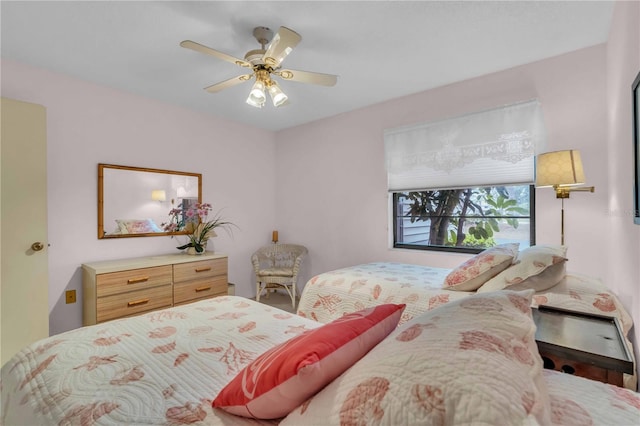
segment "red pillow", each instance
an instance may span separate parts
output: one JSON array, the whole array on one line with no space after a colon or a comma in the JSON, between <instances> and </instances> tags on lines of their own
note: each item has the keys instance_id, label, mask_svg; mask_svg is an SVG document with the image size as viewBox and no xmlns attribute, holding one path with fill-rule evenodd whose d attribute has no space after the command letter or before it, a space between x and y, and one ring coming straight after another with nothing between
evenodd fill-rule
<instances>
[{"instance_id":1,"label":"red pillow","mask_svg":"<svg viewBox=\"0 0 640 426\"><path fill-rule=\"evenodd\" d=\"M395 329L405 308L404 304L385 304L348 314L319 328L310 330L271 349L261 355L246 367L217 395L211 405L236 415L261 419L273 419L283 417L320 390L361 358Z\"/></svg>"}]
</instances>

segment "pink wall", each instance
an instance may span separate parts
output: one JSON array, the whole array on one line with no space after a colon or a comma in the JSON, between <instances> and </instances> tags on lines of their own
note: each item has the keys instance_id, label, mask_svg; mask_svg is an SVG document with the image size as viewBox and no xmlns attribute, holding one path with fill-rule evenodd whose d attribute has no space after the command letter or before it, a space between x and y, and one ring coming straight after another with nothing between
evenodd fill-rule
<instances>
[{"instance_id":1,"label":"pink wall","mask_svg":"<svg viewBox=\"0 0 640 426\"><path fill-rule=\"evenodd\" d=\"M236 293L243 296L255 295L250 257L255 248L268 242L275 223L275 141L273 133L249 128L230 121L176 107L10 61L4 60L2 64L2 96L40 104L47 108L48 158L49 275L50 331L53 335L82 325L82 303L64 304L64 290L77 289L81 300L81 264L92 261L160 254L174 251L179 240L167 237L131 238L111 240L97 240L97 163L105 163L203 173L203 199L213 204L215 209L224 208L224 215L240 227L231 239L222 231L214 241L215 250L229 254L229 279L236 284Z\"/></svg>"},{"instance_id":2,"label":"pink wall","mask_svg":"<svg viewBox=\"0 0 640 426\"><path fill-rule=\"evenodd\" d=\"M631 208L631 155L629 97L630 82L640 66L639 2L618 2L609 43L365 108L276 133L252 129L232 122L4 60L2 64L2 96L43 104L48 110L49 237L51 334L81 326L81 304L64 305L64 290L81 288L80 264L90 261L158 254L174 250L177 241L167 237L96 240L96 164L100 162L204 173L204 199L219 207L241 228L232 239L222 233L215 241L215 249L230 254L230 281L237 283L237 295L254 296L252 272L248 260L254 249L268 241L272 229L279 229L281 241L305 244L311 252L303 267L300 285L319 272L368 261L396 261L444 267L455 267L469 256L463 255L390 249L389 209L383 148L383 129L448 117L535 97L542 101L549 138L547 150L575 148L581 150L589 184L597 186L594 194L576 193L566 203L566 242L569 247L569 270L599 277L618 293L639 324L640 229L623 213ZM550 189L537 190L537 243L559 243L561 205Z\"/></svg>"},{"instance_id":3,"label":"pink wall","mask_svg":"<svg viewBox=\"0 0 640 426\"><path fill-rule=\"evenodd\" d=\"M616 2L607 49L607 89L608 125L607 148L609 153L608 162L608 175L609 195L607 209L607 228L610 233L607 252L608 259L607 281L612 290L618 294L625 305L633 314L634 318L635 353L639 354L640 329L640 226L633 224L632 213L633 208L632 197L633 168L631 94L631 85L640 68L640 2Z\"/></svg>"},{"instance_id":4,"label":"pink wall","mask_svg":"<svg viewBox=\"0 0 640 426\"><path fill-rule=\"evenodd\" d=\"M421 264L448 268L458 265L469 256L463 255L390 249L389 225L390 221L383 147L383 129L449 117L535 97L542 103L548 134L548 151L573 148L581 150L588 184L596 187L596 193L575 193L565 203L565 242L568 247L568 271L598 277L618 294L636 324L640 324L640 227L633 224L630 212L632 208L632 162L630 86L640 67L640 2L616 2L609 43L413 95L280 132L277 136L277 154L279 163L288 165L277 169L277 221L283 235L308 246L310 254L302 280L324 271L359 263L374 261L392 261ZM538 243L560 243L560 202L549 188L536 190L536 235ZM633 340L640 343L640 328L636 325Z\"/></svg>"},{"instance_id":5,"label":"pink wall","mask_svg":"<svg viewBox=\"0 0 640 426\"><path fill-rule=\"evenodd\" d=\"M326 270L368 261L396 261L444 267L456 266L466 259L468 255L390 249L389 214L383 146L383 129L445 118L537 97L542 104L548 135L548 150L575 148L581 150L589 184L597 186L594 194L576 193L566 203L566 243L569 247L568 269L603 278L607 277L607 267L601 260L601 252L608 240L606 205L608 197L607 169L601 163L607 156L606 135L605 46L601 45L557 57L405 97L295 128L278 132L277 160L288 167L278 167L276 217L283 234L310 247L310 256L304 278ZM536 190L537 204L537 243L560 243L560 203L551 189Z\"/></svg>"}]
</instances>

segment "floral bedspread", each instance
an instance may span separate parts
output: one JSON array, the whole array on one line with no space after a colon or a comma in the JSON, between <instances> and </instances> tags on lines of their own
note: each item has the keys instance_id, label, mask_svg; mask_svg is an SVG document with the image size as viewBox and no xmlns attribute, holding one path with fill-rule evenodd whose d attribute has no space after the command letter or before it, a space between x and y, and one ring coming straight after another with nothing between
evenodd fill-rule
<instances>
[{"instance_id":1,"label":"floral bedspread","mask_svg":"<svg viewBox=\"0 0 640 426\"><path fill-rule=\"evenodd\" d=\"M114 425L151 424L246 425L260 422L231 415L211 408L211 402L217 394L244 366L271 347L320 324L241 297L227 296L78 329L47 338L25 348L3 366L1 372L2 399L0 425Z\"/></svg>"},{"instance_id":2,"label":"floral bedspread","mask_svg":"<svg viewBox=\"0 0 640 426\"><path fill-rule=\"evenodd\" d=\"M298 315L324 323L329 322L347 313L382 303L403 303L407 305L400 323L406 322L414 317L450 301L469 296L476 292L455 291L443 289L442 284L450 269L388 262L373 262L339 269L317 275L308 281L302 293L298 308ZM576 311L617 317L620 322L630 353L633 357L633 347L628 337L634 322L615 294L608 290L600 280L596 278L570 273L552 288L534 294L532 306L547 305ZM625 375L625 387L636 389L636 376Z\"/></svg>"},{"instance_id":3,"label":"floral bedspread","mask_svg":"<svg viewBox=\"0 0 640 426\"><path fill-rule=\"evenodd\" d=\"M377 262L348 267L320 274L310 279L303 290L297 311L298 315L324 323L329 322L347 313L382 303L402 303L407 304L400 325L418 315L450 301L468 296L471 292L445 290L441 288L445 277L451 270L408 264Z\"/></svg>"},{"instance_id":4,"label":"floral bedspread","mask_svg":"<svg viewBox=\"0 0 640 426\"><path fill-rule=\"evenodd\" d=\"M564 426L599 425L605 426L616 425L637 425L640 421L640 394L624 388L578 377L552 370L544 370L543 374L549 394L552 414L551 421L553 425Z\"/></svg>"},{"instance_id":5,"label":"floral bedspread","mask_svg":"<svg viewBox=\"0 0 640 426\"><path fill-rule=\"evenodd\" d=\"M226 296L78 329L46 338L24 348L1 367L1 386L0 425L127 425L153 424L238 425L277 424L277 421L261 421L239 417L211 408L211 402L222 388L245 366L266 350L305 331L319 327L321 323L295 315L238 296ZM570 376L553 374L548 378L551 397L556 400L554 415L566 425L568 420L592 418L594 424L623 424L640 410L640 395L620 388ZM599 293L594 300L584 287L576 293L568 283L558 289L568 292L570 297L560 298L575 307L577 303L591 303L594 309L617 313L617 300L606 293ZM389 298L394 291L379 289L354 304L378 304L381 297ZM396 291L396 297L411 302L403 292ZM624 399L624 404L616 402L615 397ZM409 294L419 293L417 285ZM629 404L637 409L629 412ZM466 297L463 293L453 297Z\"/></svg>"}]
</instances>

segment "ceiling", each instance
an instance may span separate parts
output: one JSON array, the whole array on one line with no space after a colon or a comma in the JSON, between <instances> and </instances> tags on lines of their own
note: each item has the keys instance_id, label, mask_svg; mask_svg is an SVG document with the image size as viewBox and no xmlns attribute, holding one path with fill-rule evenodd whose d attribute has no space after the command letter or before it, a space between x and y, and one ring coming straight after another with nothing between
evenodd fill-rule
<instances>
[{"instance_id":1,"label":"ceiling","mask_svg":"<svg viewBox=\"0 0 640 426\"><path fill-rule=\"evenodd\" d=\"M231 1L129 1L2 1L0 5L2 58L8 58L106 86L222 117L263 129L280 130L388 100L605 42L608 36L613 8L613 2L597 1L496 1L280 1ZM180 47L181 40L189 39L242 59L246 51L261 47L251 33L256 26L265 26L275 30L284 25L301 34L302 40L283 63L282 67L338 75L338 84L332 88L279 80L279 84L289 97L289 105L275 109L270 102L260 110L244 103L252 83L244 83L215 94L206 93L202 88L244 73L244 69L225 61Z\"/></svg>"}]
</instances>

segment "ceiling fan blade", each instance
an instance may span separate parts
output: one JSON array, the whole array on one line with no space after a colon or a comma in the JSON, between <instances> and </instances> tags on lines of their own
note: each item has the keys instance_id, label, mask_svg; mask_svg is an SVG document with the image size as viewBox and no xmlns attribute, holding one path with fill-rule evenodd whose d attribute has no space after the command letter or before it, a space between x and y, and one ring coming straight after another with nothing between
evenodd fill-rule
<instances>
[{"instance_id":1,"label":"ceiling fan blade","mask_svg":"<svg viewBox=\"0 0 640 426\"><path fill-rule=\"evenodd\" d=\"M218 58L235 64L239 66L244 67L252 68L252 65L244 60L240 59L216 50L211 48L189 40L185 40L180 43L182 47L213 56Z\"/></svg>"},{"instance_id":2,"label":"ceiling fan blade","mask_svg":"<svg viewBox=\"0 0 640 426\"><path fill-rule=\"evenodd\" d=\"M286 80L295 81L297 82L308 83L326 86L334 86L337 82L337 76L335 75L295 70L285 69L287 70L274 71L273 73Z\"/></svg>"},{"instance_id":3,"label":"ceiling fan blade","mask_svg":"<svg viewBox=\"0 0 640 426\"><path fill-rule=\"evenodd\" d=\"M276 69L280 64L292 50L301 40L301 36L291 29L284 27L280 27L277 33L273 38L263 57L264 63Z\"/></svg>"},{"instance_id":4,"label":"ceiling fan blade","mask_svg":"<svg viewBox=\"0 0 640 426\"><path fill-rule=\"evenodd\" d=\"M215 84L207 87L203 89L210 93L216 93L227 88L231 87L249 80L253 77L253 74L247 74L245 75L241 75Z\"/></svg>"}]
</instances>

